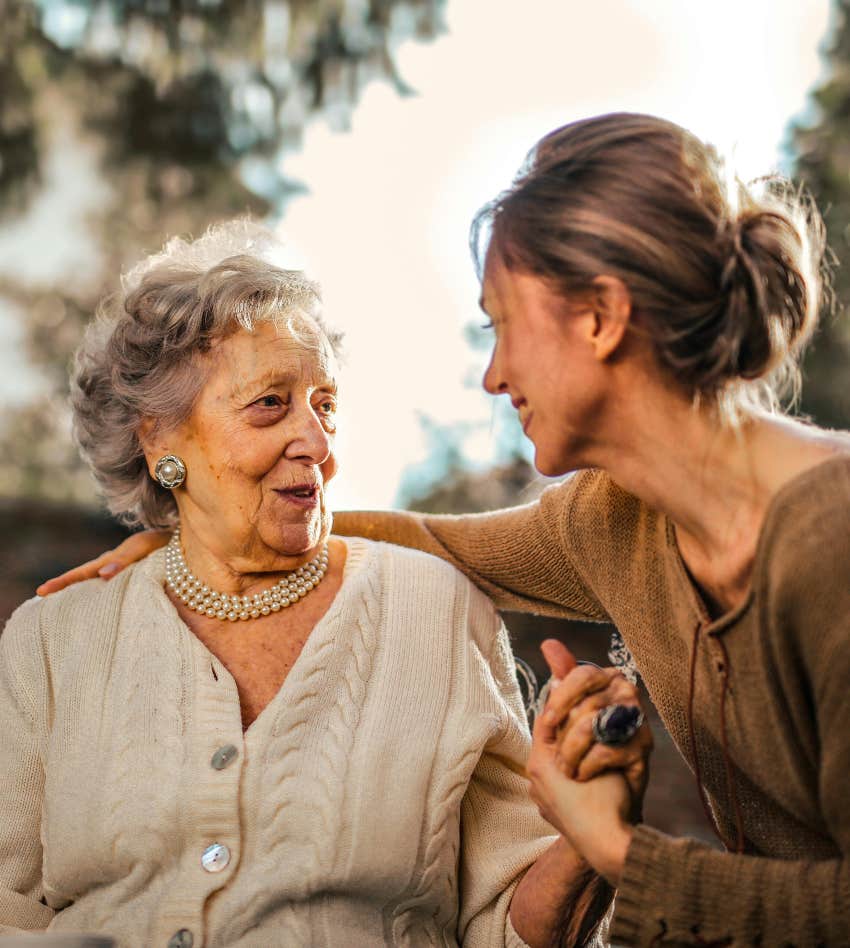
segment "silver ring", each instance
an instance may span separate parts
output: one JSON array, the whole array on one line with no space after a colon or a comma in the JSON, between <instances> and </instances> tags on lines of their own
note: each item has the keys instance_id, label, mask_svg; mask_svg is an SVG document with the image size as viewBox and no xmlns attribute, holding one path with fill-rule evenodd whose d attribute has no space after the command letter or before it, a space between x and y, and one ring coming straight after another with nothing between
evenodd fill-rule
<instances>
[{"instance_id":1,"label":"silver ring","mask_svg":"<svg viewBox=\"0 0 850 948\"><path fill-rule=\"evenodd\" d=\"M592 724L592 731L595 741L601 744L611 746L618 746L628 743L644 723L645 718L643 713L639 707L616 704L599 709L593 719Z\"/></svg>"}]
</instances>

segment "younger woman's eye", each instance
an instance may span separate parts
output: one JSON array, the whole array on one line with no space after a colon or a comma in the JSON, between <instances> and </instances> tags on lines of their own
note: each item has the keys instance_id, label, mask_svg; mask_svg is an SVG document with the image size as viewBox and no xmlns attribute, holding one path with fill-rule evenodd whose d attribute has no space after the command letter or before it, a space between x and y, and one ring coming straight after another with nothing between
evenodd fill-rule
<instances>
[{"instance_id":1,"label":"younger woman's eye","mask_svg":"<svg viewBox=\"0 0 850 948\"><path fill-rule=\"evenodd\" d=\"M480 328L483 330L490 330L494 328L494 324L493 324L492 320L488 319L485 323L480 324Z\"/></svg>"}]
</instances>

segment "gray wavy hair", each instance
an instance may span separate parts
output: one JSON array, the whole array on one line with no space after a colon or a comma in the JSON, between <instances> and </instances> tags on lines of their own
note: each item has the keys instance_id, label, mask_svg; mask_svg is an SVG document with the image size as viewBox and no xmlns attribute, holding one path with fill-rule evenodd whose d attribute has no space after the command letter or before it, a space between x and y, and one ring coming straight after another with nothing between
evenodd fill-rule
<instances>
[{"instance_id":1,"label":"gray wavy hair","mask_svg":"<svg viewBox=\"0 0 850 948\"><path fill-rule=\"evenodd\" d=\"M282 248L268 231L248 219L215 224L198 240L171 239L160 253L148 257L122 279L122 290L102 301L75 357L70 390L75 438L102 491L110 511L126 524L168 528L177 522L177 508L172 494L150 478L139 435L141 421L151 418L159 429L168 430L187 419L212 367L212 360L204 358L215 343L241 328L249 331L265 321L281 324L296 334L305 319L315 324L335 354L339 353L341 336L329 328L322 317L319 286L299 270L284 269L272 263Z\"/></svg>"}]
</instances>

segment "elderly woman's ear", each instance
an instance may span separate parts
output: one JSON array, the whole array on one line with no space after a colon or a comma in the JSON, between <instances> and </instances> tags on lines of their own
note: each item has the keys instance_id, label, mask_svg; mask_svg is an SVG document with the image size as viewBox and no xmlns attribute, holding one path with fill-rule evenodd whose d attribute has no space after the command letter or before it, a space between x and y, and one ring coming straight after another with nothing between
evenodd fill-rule
<instances>
[{"instance_id":1,"label":"elderly woman's ear","mask_svg":"<svg viewBox=\"0 0 850 948\"><path fill-rule=\"evenodd\" d=\"M158 444L157 431L157 426L155 420L145 416L141 421L137 429L138 438L145 457L150 476L154 478L154 471L157 459L165 453Z\"/></svg>"},{"instance_id":2,"label":"elderly woman's ear","mask_svg":"<svg viewBox=\"0 0 850 948\"><path fill-rule=\"evenodd\" d=\"M155 421L149 418L144 418L139 426L138 437L144 453L149 476L168 491L180 486L184 483L187 474L186 465L182 458L167 446L165 439L159 436L159 428Z\"/></svg>"}]
</instances>

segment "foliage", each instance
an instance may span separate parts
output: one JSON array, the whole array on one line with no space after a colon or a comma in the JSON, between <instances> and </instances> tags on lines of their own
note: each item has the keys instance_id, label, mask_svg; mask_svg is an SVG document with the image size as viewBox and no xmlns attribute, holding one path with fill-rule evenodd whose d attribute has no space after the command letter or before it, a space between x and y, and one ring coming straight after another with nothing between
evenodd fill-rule
<instances>
[{"instance_id":1,"label":"foliage","mask_svg":"<svg viewBox=\"0 0 850 948\"><path fill-rule=\"evenodd\" d=\"M813 93L812 102L817 112L816 120L810 125L798 124L792 128L791 139L796 155L795 176L810 190L824 214L829 247L834 258L832 265L833 299L828 300L823 313L822 324L805 359L801 410L819 423L830 427L850 428L850 329L846 309L850 296L850 201L850 13L850 0L838 0L835 12L836 26L827 55L828 79Z\"/></svg>"},{"instance_id":2,"label":"foliage","mask_svg":"<svg viewBox=\"0 0 850 948\"><path fill-rule=\"evenodd\" d=\"M48 183L50 165L61 164L63 149L87 147L94 155L105 196L91 213L86 235L56 235L57 240L94 240L98 263L87 273L64 274L36 285L19 275L0 271L0 298L27 317L27 357L42 371L51 391L37 404L23 408L0 429L0 494L30 493L60 498L91 500L90 482L81 476L69 441L67 409L57 395L66 390L68 361L99 298L115 288L119 272L171 235L201 233L211 221L247 212L260 216L282 214L287 197L300 187L280 172L284 152L299 145L306 122L317 115L343 128L365 84L378 77L390 81L401 94L409 91L395 68L393 52L399 42L410 37L426 39L439 33L445 0L36 0L0 0L0 214L8 227L22 221Z\"/></svg>"}]
</instances>

